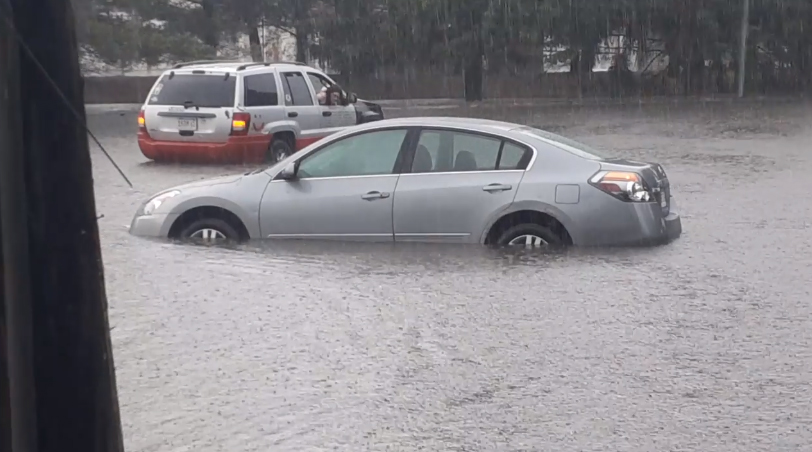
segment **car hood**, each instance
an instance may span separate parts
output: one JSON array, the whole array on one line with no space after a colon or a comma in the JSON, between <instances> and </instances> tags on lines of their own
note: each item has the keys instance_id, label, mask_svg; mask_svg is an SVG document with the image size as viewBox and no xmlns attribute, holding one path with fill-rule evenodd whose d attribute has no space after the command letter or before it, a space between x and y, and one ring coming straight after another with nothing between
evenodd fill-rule
<instances>
[{"instance_id":1,"label":"car hood","mask_svg":"<svg viewBox=\"0 0 812 452\"><path fill-rule=\"evenodd\" d=\"M237 183L247 175L240 174L238 175L233 175L223 176L196 181L174 187L174 189L182 191L186 189L202 188L225 184Z\"/></svg>"}]
</instances>

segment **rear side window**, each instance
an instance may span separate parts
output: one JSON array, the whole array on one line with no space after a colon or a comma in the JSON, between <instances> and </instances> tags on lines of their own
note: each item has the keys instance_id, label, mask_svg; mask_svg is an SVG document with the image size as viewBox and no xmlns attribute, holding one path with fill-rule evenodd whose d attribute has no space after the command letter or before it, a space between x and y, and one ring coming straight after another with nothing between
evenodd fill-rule
<instances>
[{"instance_id":1,"label":"rear side window","mask_svg":"<svg viewBox=\"0 0 812 452\"><path fill-rule=\"evenodd\" d=\"M313 105L313 97L302 73L297 72L282 73L283 85L285 92L285 105L292 106L306 106Z\"/></svg>"},{"instance_id":2,"label":"rear side window","mask_svg":"<svg viewBox=\"0 0 812 452\"><path fill-rule=\"evenodd\" d=\"M499 158L497 169L502 170L522 170L526 169L532 157L532 151L525 147L508 142L505 141Z\"/></svg>"},{"instance_id":3,"label":"rear side window","mask_svg":"<svg viewBox=\"0 0 812 452\"><path fill-rule=\"evenodd\" d=\"M423 130L419 139L415 157L412 166L412 173L437 172L459 172L496 170L502 140L482 135L462 132L442 130Z\"/></svg>"},{"instance_id":4,"label":"rear side window","mask_svg":"<svg viewBox=\"0 0 812 452\"><path fill-rule=\"evenodd\" d=\"M155 87L148 101L148 105L189 105L206 108L234 107L235 95L236 77L232 76L227 78L222 74L176 74L172 77L168 74L162 77Z\"/></svg>"},{"instance_id":5,"label":"rear side window","mask_svg":"<svg viewBox=\"0 0 812 452\"><path fill-rule=\"evenodd\" d=\"M243 81L244 87L244 103L246 107L263 106L276 106L279 104L278 99L278 93L276 81L274 74L259 74L244 77Z\"/></svg>"}]
</instances>

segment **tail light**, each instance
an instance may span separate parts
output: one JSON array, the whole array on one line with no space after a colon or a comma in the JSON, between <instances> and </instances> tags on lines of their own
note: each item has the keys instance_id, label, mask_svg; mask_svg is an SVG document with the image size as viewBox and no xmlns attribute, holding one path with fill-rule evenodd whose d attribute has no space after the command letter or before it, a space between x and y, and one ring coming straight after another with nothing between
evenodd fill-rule
<instances>
[{"instance_id":1,"label":"tail light","mask_svg":"<svg viewBox=\"0 0 812 452\"><path fill-rule=\"evenodd\" d=\"M610 171L601 171L591 178L589 183L593 186L619 199L629 202L649 202L652 198L651 193L647 187L645 182L639 174L632 172Z\"/></svg>"},{"instance_id":2,"label":"tail light","mask_svg":"<svg viewBox=\"0 0 812 452\"><path fill-rule=\"evenodd\" d=\"M232 120L231 135L236 136L247 135L249 131L251 117L249 113L241 113L233 113Z\"/></svg>"},{"instance_id":3,"label":"tail light","mask_svg":"<svg viewBox=\"0 0 812 452\"><path fill-rule=\"evenodd\" d=\"M139 130L146 130L146 125L145 114L144 110L140 110L137 121L138 121Z\"/></svg>"}]
</instances>

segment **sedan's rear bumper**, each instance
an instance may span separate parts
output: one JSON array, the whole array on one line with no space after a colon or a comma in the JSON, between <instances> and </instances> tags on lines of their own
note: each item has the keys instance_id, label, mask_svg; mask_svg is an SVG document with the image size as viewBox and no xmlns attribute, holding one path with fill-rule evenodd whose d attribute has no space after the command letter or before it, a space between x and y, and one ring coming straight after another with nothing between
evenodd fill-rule
<instances>
[{"instance_id":1,"label":"sedan's rear bumper","mask_svg":"<svg viewBox=\"0 0 812 452\"><path fill-rule=\"evenodd\" d=\"M665 243L675 240L681 236L682 230L681 218L677 212L672 212L664 219L665 225L665 233L662 238Z\"/></svg>"},{"instance_id":2,"label":"sedan's rear bumper","mask_svg":"<svg viewBox=\"0 0 812 452\"><path fill-rule=\"evenodd\" d=\"M666 244L680 237L682 233L681 218L672 197L670 208L667 215L663 215L663 210L658 203L633 203L618 201L597 213L600 217L578 232L577 246L622 246Z\"/></svg>"}]
</instances>

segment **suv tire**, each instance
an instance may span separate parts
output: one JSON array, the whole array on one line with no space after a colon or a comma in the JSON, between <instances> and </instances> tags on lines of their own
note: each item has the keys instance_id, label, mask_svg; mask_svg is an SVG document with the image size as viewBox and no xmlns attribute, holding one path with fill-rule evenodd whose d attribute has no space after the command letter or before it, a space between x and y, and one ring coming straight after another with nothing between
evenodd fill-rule
<instances>
[{"instance_id":1,"label":"suv tire","mask_svg":"<svg viewBox=\"0 0 812 452\"><path fill-rule=\"evenodd\" d=\"M284 159L293 154L293 150L290 144L287 140L283 139L273 139L270 144L266 159L270 163L276 163Z\"/></svg>"}]
</instances>

